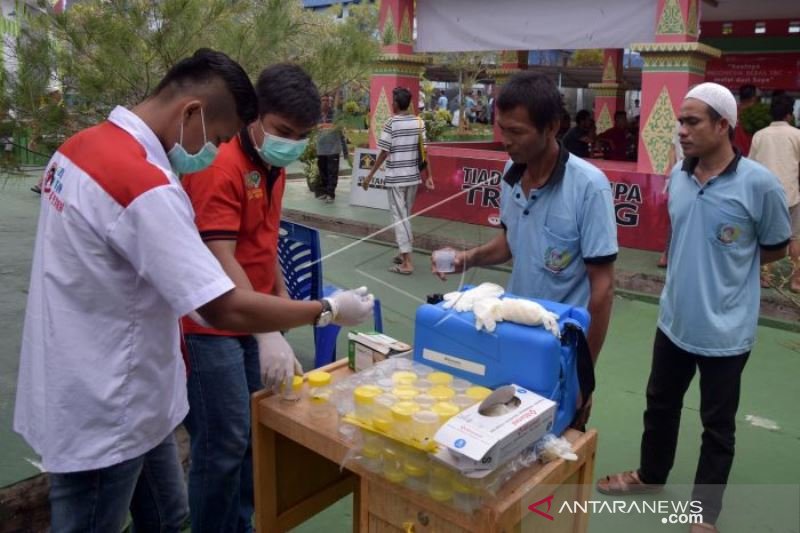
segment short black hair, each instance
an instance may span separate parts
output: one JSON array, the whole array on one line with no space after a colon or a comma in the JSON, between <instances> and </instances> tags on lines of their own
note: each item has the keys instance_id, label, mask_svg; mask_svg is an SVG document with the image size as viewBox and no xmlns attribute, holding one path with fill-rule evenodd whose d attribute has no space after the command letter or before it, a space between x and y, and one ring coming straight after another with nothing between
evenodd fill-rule
<instances>
[{"instance_id":1,"label":"short black hair","mask_svg":"<svg viewBox=\"0 0 800 533\"><path fill-rule=\"evenodd\" d=\"M394 103L396 107L399 111L405 111L408 109L411 102L411 94L409 90L403 87L396 87L392 93Z\"/></svg>"},{"instance_id":2,"label":"short black hair","mask_svg":"<svg viewBox=\"0 0 800 533\"><path fill-rule=\"evenodd\" d=\"M496 101L496 106L500 111L507 112L521 106L527 109L529 118L539 132L543 131L547 127L560 122L563 107L561 95L553 81L541 74L529 71L523 71L513 75L501 89Z\"/></svg>"},{"instance_id":3,"label":"short black hair","mask_svg":"<svg viewBox=\"0 0 800 533\"><path fill-rule=\"evenodd\" d=\"M300 66L289 63L279 63L267 67L260 73L256 85L256 92L258 103L258 115L262 117L267 114L278 114L301 126L308 127L316 125L321 117L321 98L317 87L311 78Z\"/></svg>"},{"instance_id":4,"label":"short black hair","mask_svg":"<svg viewBox=\"0 0 800 533\"><path fill-rule=\"evenodd\" d=\"M253 85L245 71L239 64L224 53L206 48L202 48L195 51L193 55L183 59L171 67L167 73L154 90L153 95L157 95L171 88L180 91L189 87L204 84L214 79L221 79L234 100L238 117L243 123L248 123L256 118L256 104L255 91Z\"/></svg>"},{"instance_id":5,"label":"short black hair","mask_svg":"<svg viewBox=\"0 0 800 533\"><path fill-rule=\"evenodd\" d=\"M579 110L576 114L575 120L578 124L584 121L592 118L592 116L591 112L585 109Z\"/></svg>"},{"instance_id":6,"label":"short black hair","mask_svg":"<svg viewBox=\"0 0 800 533\"><path fill-rule=\"evenodd\" d=\"M715 123L719 122L723 118L721 114L717 112L718 111L709 105L705 104L711 121ZM735 137L735 130L733 126L729 124L728 132L728 136L731 142L733 142Z\"/></svg>"},{"instance_id":7,"label":"short black hair","mask_svg":"<svg viewBox=\"0 0 800 533\"><path fill-rule=\"evenodd\" d=\"M787 94L780 94L776 96L773 96L770 107L770 113L774 121L783 121L787 115L793 114L794 104L794 99Z\"/></svg>"},{"instance_id":8,"label":"short black hair","mask_svg":"<svg viewBox=\"0 0 800 533\"><path fill-rule=\"evenodd\" d=\"M739 89L739 93L740 101L745 100L749 100L755 97L757 92L756 86L752 84L743 84Z\"/></svg>"}]
</instances>

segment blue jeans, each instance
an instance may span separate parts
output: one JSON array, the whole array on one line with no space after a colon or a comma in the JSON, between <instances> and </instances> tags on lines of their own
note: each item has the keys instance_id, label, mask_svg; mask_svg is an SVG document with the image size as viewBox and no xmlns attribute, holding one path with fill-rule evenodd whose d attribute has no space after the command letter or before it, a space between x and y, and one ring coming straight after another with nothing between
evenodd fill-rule
<instances>
[{"instance_id":1,"label":"blue jeans","mask_svg":"<svg viewBox=\"0 0 800 533\"><path fill-rule=\"evenodd\" d=\"M250 426L250 395L262 388L257 340L251 336L221 336L192 334L185 337L190 363L190 372L188 380L188 395L190 410L185 422L191 437L191 466L189 472L189 498L192 532L251 532L254 507Z\"/></svg>"},{"instance_id":2,"label":"blue jeans","mask_svg":"<svg viewBox=\"0 0 800 533\"><path fill-rule=\"evenodd\" d=\"M179 532L188 514L185 485L174 436L170 434L162 443L143 455L103 469L62 474L50 473L51 533L96 533L119 532L124 526L129 509L133 520L133 530L140 532Z\"/></svg>"}]
</instances>

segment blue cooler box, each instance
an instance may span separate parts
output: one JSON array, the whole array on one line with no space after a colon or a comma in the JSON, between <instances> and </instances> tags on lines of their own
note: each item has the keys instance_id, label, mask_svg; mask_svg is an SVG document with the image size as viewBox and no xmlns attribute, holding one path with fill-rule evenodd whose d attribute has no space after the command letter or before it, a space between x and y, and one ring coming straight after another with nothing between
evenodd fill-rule
<instances>
[{"instance_id":1,"label":"blue cooler box","mask_svg":"<svg viewBox=\"0 0 800 533\"><path fill-rule=\"evenodd\" d=\"M531 299L557 315L562 335L561 341L541 326L531 327L508 322L499 322L494 332L476 331L473 312L459 312L443 309L443 303L422 305L416 312L414 346L414 360L442 370L480 385L493 388L512 383L518 384L558 403L553 432L558 436L568 428L576 413L579 385L577 366L579 338L586 340L583 336L589 325L590 318L586 309L543 300ZM518 298L509 293L503 296Z\"/></svg>"}]
</instances>

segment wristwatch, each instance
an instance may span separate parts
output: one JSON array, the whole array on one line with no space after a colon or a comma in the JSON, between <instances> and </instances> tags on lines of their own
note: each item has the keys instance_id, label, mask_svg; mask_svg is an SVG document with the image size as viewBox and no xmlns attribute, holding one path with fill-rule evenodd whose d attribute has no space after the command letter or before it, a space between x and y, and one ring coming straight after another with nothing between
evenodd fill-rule
<instances>
[{"instance_id":1,"label":"wristwatch","mask_svg":"<svg viewBox=\"0 0 800 533\"><path fill-rule=\"evenodd\" d=\"M331 304L328 299L321 299L317 301L322 304L323 308L321 312L315 320L314 325L316 327L323 327L327 326L332 323L333 317L333 310Z\"/></svg>"}]
</instances>

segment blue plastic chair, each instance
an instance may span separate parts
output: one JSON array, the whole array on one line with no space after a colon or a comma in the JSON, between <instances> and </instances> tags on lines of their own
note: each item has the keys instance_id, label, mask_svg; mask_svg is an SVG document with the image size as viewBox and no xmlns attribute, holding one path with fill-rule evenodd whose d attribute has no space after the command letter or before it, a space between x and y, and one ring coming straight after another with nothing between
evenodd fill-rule
<instances>
[{"instance_id":1,"label":"blue plastic chair","mask_svg":"<svg viewBox=\"0 0 800 533\"><path fill-rule=\"evenodd\" d=\"M301 300L316 300L330 295L340 288L332 285L323 285L320 238L318 230L281 219L278 246L278 256L287 290L292 299ZM331 324L321 328L314 328L315 354L315 368L331 363L336 359L336 342L341 326ZM374 309L374 331L383 332L380 302L376 298Z\"/></svg>"}]
</instances>

